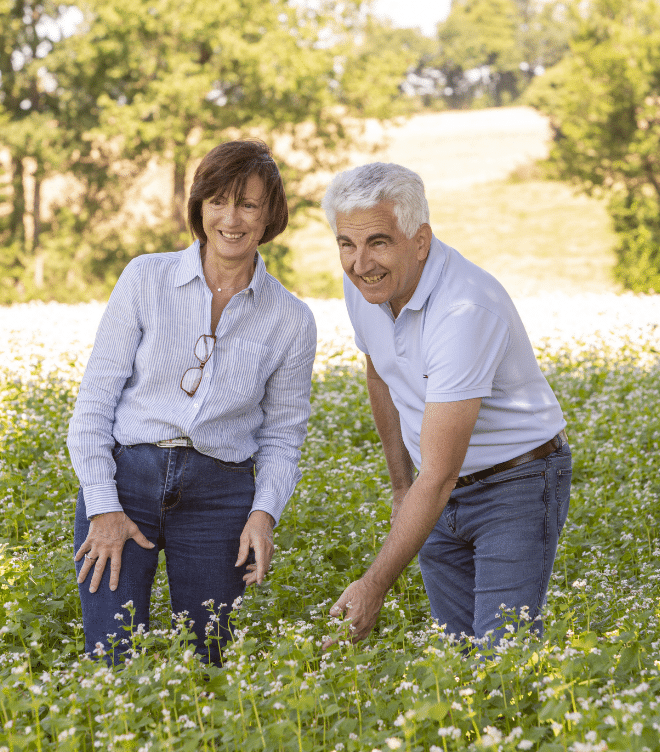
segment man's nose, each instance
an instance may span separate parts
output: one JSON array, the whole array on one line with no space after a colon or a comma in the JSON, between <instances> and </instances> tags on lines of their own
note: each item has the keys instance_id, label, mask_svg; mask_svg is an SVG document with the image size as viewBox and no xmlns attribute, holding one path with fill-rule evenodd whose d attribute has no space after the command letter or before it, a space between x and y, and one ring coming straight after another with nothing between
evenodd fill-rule
<instances>
[{"instance_id":1,"label":"man's nose","mask_svg":"<svg viewBox=\"0 0 660 752\"><path fill-rule=\"evenodd\" d=\"M363 276L373 269L373 263L368 249L357 249L355 254L353 268L354 273L359 276Z\"/></svg>"}]
</instances>

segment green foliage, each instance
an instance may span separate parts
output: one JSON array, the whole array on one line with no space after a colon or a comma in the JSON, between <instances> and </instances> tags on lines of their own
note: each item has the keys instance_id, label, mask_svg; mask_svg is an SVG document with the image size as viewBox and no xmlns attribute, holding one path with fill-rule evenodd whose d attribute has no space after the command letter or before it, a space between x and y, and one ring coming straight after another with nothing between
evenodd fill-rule
<instances>
[{"instance_id":1,"label":"green foliage","mask_svg":"<svg viewBox=\"0 0 660 752\"><path fill-rule=\"evenodd\" d=\"M186 247L185 192L193 163L221 140L258 135L272 144L283 172L293 216L317 197L301 182L311 171L330 170L341 164L347 147L356 135L344 127L345 109L339 109L331 85L335 78L334 54L325 39L337 39L356 10L355 2L345 3L343 15L331 6L310 11L286 0L161 1L91 0L75 4L82 20L66 36L61 32L67 5L33 5L31 0L6 1L0 8L0 57L7 65L0 80L0 122L5 120L1 142L9 149L11 179L3 197L12 207L0 215L0 239L5 247L0 272L6 288L3 302L33 298L86 299L106 289L123 261L156 245L160 250ZM159 207L150 213L144 228L132 219L127 197L154 158L170 165L170 178ZM40 191L54 175L65 176L68 187L46 200ZM285 248L280 245L272 258L281 258Z\"/></svg>"},{"instance_id":2,"label":"green foliage","mask_svg":"<svg viewBox=\"0 0 660 752\"><path fill-rule=\"evenodd\" d=\"M575 461L573 496L550 587L544 644L530 638L524 626L492 654L480 656L478 644L467 650L432 625L418 565L412 564L392 589L372 637L354 647L345 638L345 626L328 618L328 609L348 581L365 570L388 529L389 491L386 468L370 414L364 375L350 367L321 369L314 380L312 417L301 464L304 476L276 532L276 556L264 586L248 591L234 625L236 640L226 651L224 669L204 669L189 651L185 627L167 625L167 592L160 569L154 595L152 631L134 637L134 653L122 668L111 669L80 655L83 643L71 548L75 479L67 461L64 439L81 366L65 358L49 365L26 350L22 370L4 370L0 403L3 451L0 461L0 496L2 500L0 578L0 743L10 750L271 750L315 752L400 749L409 752L502 750L643 752L660 748L660 691L657 557L660 553L657 466L660 430L659 359L650 328L635 338L610 342L593 336L564 350L542 343L539 354L546 374L566 412ZM324 654L319 646L326 633L340 637L339 644ZM131 606L125 606L117 630L131 626Z\"/></svg>"},{"instance_id":3,"label":"green foliage","mask_svg":"<svg viewBox=\"0 0 660 752\"><path fill-rule=\"evenodd\" d=\"M338 74L338 94L340 101L362 117L372 117L387 119L409 112L415 105L415 100L401 97L401 87L407 73L416 68L422 67L432 58L435 45L432 41L414 29L401 29L367 18L364 27L344 41L340 53L335 60L335 70Z\"/></svg>"},{"instance_id":4,"label":"green foliage","mask_svg":"<svg viewBox=\"0 0 660 752\"><path fill-rule=\"evenodd\" d=\"M559 177L574 179L589 193L601 193L608 196L611 214L619 237L617 276L628 288L638 291L658 289L660 262L657 249L660 244L660 96L660 4L655 0L604 0L592 3L571 48L571 54L531 88L528 100L551 116L555 133L551 158Z\"/></svg>"},{"instance_id":5,"label":"green foliage","mask_svg":"<svg viewBox=\"0 0 660 752\"><path fill-rule=\"evenodd\" d=\"M539 2L535 0L461 0L452 4L449 16L438 28L439 48L432 63L444 73L448 89L444 93L451 107L505 105L517 100L528 84L538 72L559 61L566 53L573 26L573 14L564 2Z\"/></svg>"}]
</instances>

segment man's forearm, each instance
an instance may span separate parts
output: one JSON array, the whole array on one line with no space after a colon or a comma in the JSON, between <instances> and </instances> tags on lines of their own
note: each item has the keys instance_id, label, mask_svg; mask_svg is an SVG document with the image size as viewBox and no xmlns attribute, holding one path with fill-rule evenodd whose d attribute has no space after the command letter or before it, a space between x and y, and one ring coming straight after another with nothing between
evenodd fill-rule
<instances>
[{"instance_id":1,"label":"man's forearm","mask_svg":"<svg viewBox=\"0 0 660 752\"><path fill-rule=\"evenodd\" d=\"M413 482L415 468L403 441L401 431L399 414L394 405L388 387L377 375L370 361L368 361L367 374L367 382L371 406L375 424L383 447L392 487L395 492L400 490L407 491Z\"/></svg>"},{"instance_id":2,"label":"man's forearm","mask_svg":"<svg viewBox=\"0 0 660 752\"><path fill-rule=\"evenodd\" d=\"M402 572L417 554L440 517L454 487L455 478L449 478L443 483L433 482L422 473L416 479L409 490L394 521L392 528L375 560L362 578L373 586L384 596Z\"/></svg>"}]
</instances>

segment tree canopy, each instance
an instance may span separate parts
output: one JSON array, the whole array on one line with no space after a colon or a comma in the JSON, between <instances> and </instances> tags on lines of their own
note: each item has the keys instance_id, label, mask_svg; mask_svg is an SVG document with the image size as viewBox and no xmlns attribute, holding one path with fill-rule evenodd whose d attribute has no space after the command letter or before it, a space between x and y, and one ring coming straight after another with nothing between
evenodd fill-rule
<instances>
[{"instance_id":1,"label":"tree canopy","mask_svg":"<svg viewBox=\"0 0 660 752\"><path fill-rule=\"evenodd\" d=\"M607 197L615 228L619 234L618 261L615 273L625 286L637 291L660 290L660 4L655 0L596 0L589 7L571 47L571 53L536 83L529 93L529 101L550 115L555 134L551 158L559 177L575 180L587 193L598 193Z\"/></svg>"},{"instance_id":2,"label":"tree canopy","mask_svg":"<svg viewBox=\"0 0 660 752\"><path fill-rule=\"evenodd\" d=\"M228 137L259 136L276 146L285 142L287 151L279 156L294 213L316 197L299 189L306 172L338 166L351 140L345 116L357 110L338 78L337 61L347 48L347 35L359 16L359 1L308 8L287 0L111 0L85 0L70 6L32 0L0 0L0 51L3 73L0 82L1 144L6 148L4 200L10 210L0 217L0 236L4 249L0 262L5 301L67 289L72 297L106 294L131 255L148 250L170 250L185 245L185 189L191 165L215 144ZM154 209L150 222L143 224L117 221L130 189L155 159L169 165L170 176L159 192L170 199L166 210ZM41 191L48 178L62 176L62 191L45 202ZM275 244L265 251L277 262L285 251ZM72 13L78 23L65 26Z\"/></svg>"}]
</instances>

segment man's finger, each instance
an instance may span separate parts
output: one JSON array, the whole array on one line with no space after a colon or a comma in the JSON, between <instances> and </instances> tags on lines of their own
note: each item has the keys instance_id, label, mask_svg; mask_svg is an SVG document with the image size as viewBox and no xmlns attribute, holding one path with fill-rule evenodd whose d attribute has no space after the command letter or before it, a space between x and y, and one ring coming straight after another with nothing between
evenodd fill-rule
<instances>
[{"instance_id":1,"label":"man's finger","mask_svg":"<svg viewBox=\"0 0 660 752\"><path fill-rule=\"evenodd\" d=\"M345 613L352 606L345 591L331 608L329 612L331 616L339 616Z\"/></svg>"}]
</instances>

